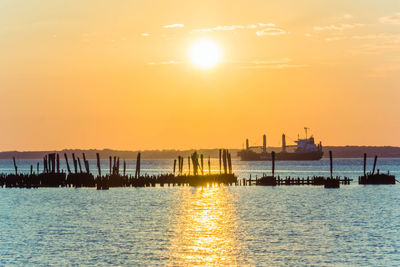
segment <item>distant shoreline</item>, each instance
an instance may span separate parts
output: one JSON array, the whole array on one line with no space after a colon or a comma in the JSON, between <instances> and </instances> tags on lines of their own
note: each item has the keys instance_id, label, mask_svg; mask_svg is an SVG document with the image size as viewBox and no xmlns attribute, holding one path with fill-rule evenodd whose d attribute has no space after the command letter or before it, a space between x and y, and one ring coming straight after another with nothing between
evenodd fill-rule
<instances>
[{"instance_id":1,"label":"distant shoreline","mask_svg":"<svg viewBox=\"0 0 400 267\"><path fill-rule=\"evenodd\" d=\"M107 158L110 156L115 156L127 159L135 159L139 151L144 159L172 159L181 156L188 157L195 149L186 150L149 150L137 151L104 149L102 150L90 149L86 150L74 149L63 149L65 150L33 151L8 151L0 152L0 159L10 159L14 157L18 159L42 159L46 154L53 153L58 153L62 156L65 152L69 157L73 152L78 156L85 152L87 159L96 159L96 153L99 153L101 158ZM328 146L323 147L324 157L328 157L328 151L332 150L334 158L362 158L364 153L367 153L368 157L372 157L376 155L379 157L392 158L400 158L400 147L388 146ZM219 148L213 149L196 149L201 154L207 157L217 158L219 154ZM241 149L229 149L233 158L238 158L237 153ZM268 147L267 150L279 152L282 149L279 147Z\"/></svg>"}]
</instances>

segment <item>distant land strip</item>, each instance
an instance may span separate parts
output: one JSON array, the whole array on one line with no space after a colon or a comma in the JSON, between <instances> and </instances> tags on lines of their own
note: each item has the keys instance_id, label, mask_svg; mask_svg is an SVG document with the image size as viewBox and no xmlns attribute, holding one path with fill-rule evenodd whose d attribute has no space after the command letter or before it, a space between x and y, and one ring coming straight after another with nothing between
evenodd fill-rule
<instances>
[{"instance_id":1,"label":"distant land strip","mask_svg":"<svg viewBox=\"0 0 400 267\"><path fill-rule=\"evenodd\" d=\"M136 151L104 149L102 150L91 149L87 150L73 149L66 149L58 151L10 151L0 152L0 159L10 159L14 157L17 159L40 159L49 153L58 153L62 156L66 152L69 156L73 153L79 156L85 153L87 158L92 159L96 159L96 153L100 153L100 158L107 158L110 156L115 156L126 159L134 159L140 151L143 159L172 159L181 156L187 157L188 156L195 151L207 157L217 158L219 154L219 148L207 149L173 150L150 150ZM394 158L400 158L400 147L386 146L328 146L323 147L324 157L328 157L328 151L332 150L334 158L362 158L364 153L368 153L368 157L372 157L376 155L379 157ZM229 149L233 158L238 158L237 153L241 149ZM268 152L273 151L278 152L282 149L279 147L267 147Z\"/></svg>"}]
</instances>

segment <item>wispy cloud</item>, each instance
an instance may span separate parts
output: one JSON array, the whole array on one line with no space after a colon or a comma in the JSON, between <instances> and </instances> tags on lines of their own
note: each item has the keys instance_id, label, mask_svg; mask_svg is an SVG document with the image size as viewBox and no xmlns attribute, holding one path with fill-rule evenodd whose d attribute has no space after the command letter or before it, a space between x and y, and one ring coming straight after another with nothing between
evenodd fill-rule
<instances>
[{"instance_id":1,"label":"wispy cloud","mask_svg":"<svg viewBox=\"0 0 400 267\"><path fill-rule=\"evenodd\" d=\"M326 37L324 40L328 42L343 40L346 38L342 36L334 36L332 37Z\"/></svg>"},{"instance_id":2,"label":"wispy cloud","mask_svg":"<svg viewBox=\"0 0 400 267\"><path fill-rule=\"evenodd\" d=\"M280 28L272 27L268 27L263 29L262 29L256 32L256 35L259 36L271 36L284 35L289 33Z\"/></svg>"},{"instance_id":3,"label":"wispy cloud","mask_svg":"<svg viewBox=\"0 0 400 267\"><path fill-rule=\"evenodd\" d=\"M148 33L141 33L141 36L146 37L150 36L150 34Z\"/></svg>"},{"instance_id":4,"label":"wispy cloud","mask_svg":"<svg viewBox=\"0 0 400 267\"><path fill-rule=\"evenodd\" d=\"M184 24L172 24L168 25L164 25L163 28L183 28L184 26Z\"/></svg>"},{"instance_id":5,"label":"wispy cloud","mask_svg":"<svg viewBox=\"0 0 400 267\"><path fill-rule=\"evenodd\" d=\"M258 65L248 66L244 66L241 68L250 69L280 69L297 68L301 68L308 67L308 65L302 64L297 65L295 64L277 64L273 65Z\"/></svg>"},{"instance_id":6,"label":"wispy cloud","mask_svg":"<svg viewBox=\"0 0 400 267\"><path fill-rule=\"evenodd\" d=\"M400 52L400 41L399 39L396 39L392 40L384 40L383 42L373 43L363 45L358 48L353 50L354 53L359 54L380 54L392 52Z\"/></svg>"},{"instance_id":7,"label":"wispy cloud","mask_svg":"<svg viewBox=\"0 0 400 267\"><path fill-rule=\"evenodd\" d=\"M364 24L358 23L353 23L349 24L334 24L326 26L314 26L314 30L317 31L342 31L346 29L357 28L355 27L360 27L364 26Z\"/></svg>"},{"instance_id":8,"label":"wispy cloud","mask_svg":"<svg viewBox=\"0 0 400 267\"><path fill-rule=\"evenodd\" d=\"M272 60L259 60L247 61L243 62L243 61L236 62L240 64L240 68L249 69L278 69L297 68L308 67L308 65L302 64L291 64L292 60L291 58L280 58L282 59Z\"/></svg>"},{"instance_id":9,"label":"wispy cloud","mask_svg":"<svg viewBox=\"0 0 400 267\"><path fill-rule=\"evenodd\" d=\"M382 17L379 19L380 23L385 24L400 24L400 12L395 13L394 15Z\"/></svg>"},{"instance_id":10,"label":"wispy cloud","mask_svg":"<svg viewBox=\"0 0 400 267\"><path fill-rule=\"evenodd\" d=\"M279 35L288 34L288 32L280 28L276 27L276 25L272 23L255 23L257 24L239 25L220 25L215 27L207 28L196 29L191 32L204 32L225 31L232 31L250 29L256 29L256 35L259 36L274 36Z\"/></svg>"},{"instance_id":11,"label":"wispy cloud","mask_svg":"<svg viewBox=\"0 0 400 267\"><path fill-rule=\"evenodd\" d=\"M376 34L358 35L352 36L353 39L360 40L370 40L387 39L392 40L396 39L400 39L400 34L386 33L380 33Z\"/></svg>"},{"instance_id":12,"label":"wispy cloud","mask_svg":"<svg viewBox=\"0 0 400 267\"><path fill-rule=\"evenodd\" d=\"M232 31L240 29L256 29L262 27L275 27L275 24L269 23L256 23L258 24L240 25L220 25L215 27L198 29L193 30L192 32L203 32L222 31Z\"/></svg>"}]
</instances>

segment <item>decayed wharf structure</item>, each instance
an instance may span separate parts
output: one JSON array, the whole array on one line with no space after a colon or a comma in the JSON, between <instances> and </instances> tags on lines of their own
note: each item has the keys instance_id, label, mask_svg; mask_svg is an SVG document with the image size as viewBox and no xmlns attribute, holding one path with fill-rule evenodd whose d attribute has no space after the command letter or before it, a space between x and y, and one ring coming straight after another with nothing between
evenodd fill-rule
<instances>
[{"instance_id":1,"label":"decayed wharf structure","mask_svg":"<svg viewBox=\"0 0 400 267\"><path fill-rule=\"evenodd\" d=\"M39 161L36 165L36 173L32 164L29 174L19 173L15 157L13 159L15 174L0 174L0 187L34 188L43 187L95 187L100 190L106 190L112 187L134 187L177 186L201 186L209 184L220 184L242 186L260 185L261 186L306 185L323 186L327 188L339 188L341 184L349 184L353 180L347 177L333 177L333 161L332 152L329 150L330 162L330 177L321 176L303 177L285 177L275 176L275 153L272 151L272 175L264 175L259 178L252 179L251 174L248 179L244 178L240 179L233 173L231 155L228 150L223 149L219 151L219 173L211 172L210 156L206 160L203 155L196 152L187 157L187 173L184 172L184 157L180 156L173 161L173 172L156 175L141 175L141 156L139 152L136 159L136 169L134 175L126 175L126 160L120 162L120 158L109 156L109 173L103 175L99 153L96 154L98 173L96 177L91 173L89 163L84 152L81 159L72 153L73 172L70 167L68 156L64 153L67 170L60 170L60 159L59 154L53 153L46 155L43 159L43 172L39 168ZM395 176L379 172L375 173L377 155L375 158L372 172L366 173L366 154L364 154L364 175L359 177L359 184L396 184ZM205 167L205 160L208 164L208 168Z\"/></svg>"}]
</instances>

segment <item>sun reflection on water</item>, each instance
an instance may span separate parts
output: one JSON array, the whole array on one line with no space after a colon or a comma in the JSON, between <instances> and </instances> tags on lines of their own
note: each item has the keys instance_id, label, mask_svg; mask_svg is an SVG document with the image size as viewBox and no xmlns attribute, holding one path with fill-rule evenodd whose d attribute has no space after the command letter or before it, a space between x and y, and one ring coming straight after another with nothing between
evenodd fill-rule
<instances>
[{"instance_id":1,"label":"sun reflection on water","mask_svg":"<svg viewBox=\"0 0 400 267\"><path fill-rule=\"evenodd\" d=\"M233 196L225 186L214 186L194 188L185 188L183 194L181 214L178 219L175 231L175 235L171 243L171 251L170 253L171 265L212 265L216 264L221 265L236 265L240 259L238 259L239 244L235 238L236 225L237 221L233 201Z\"/></svg>"}]
</instances>

